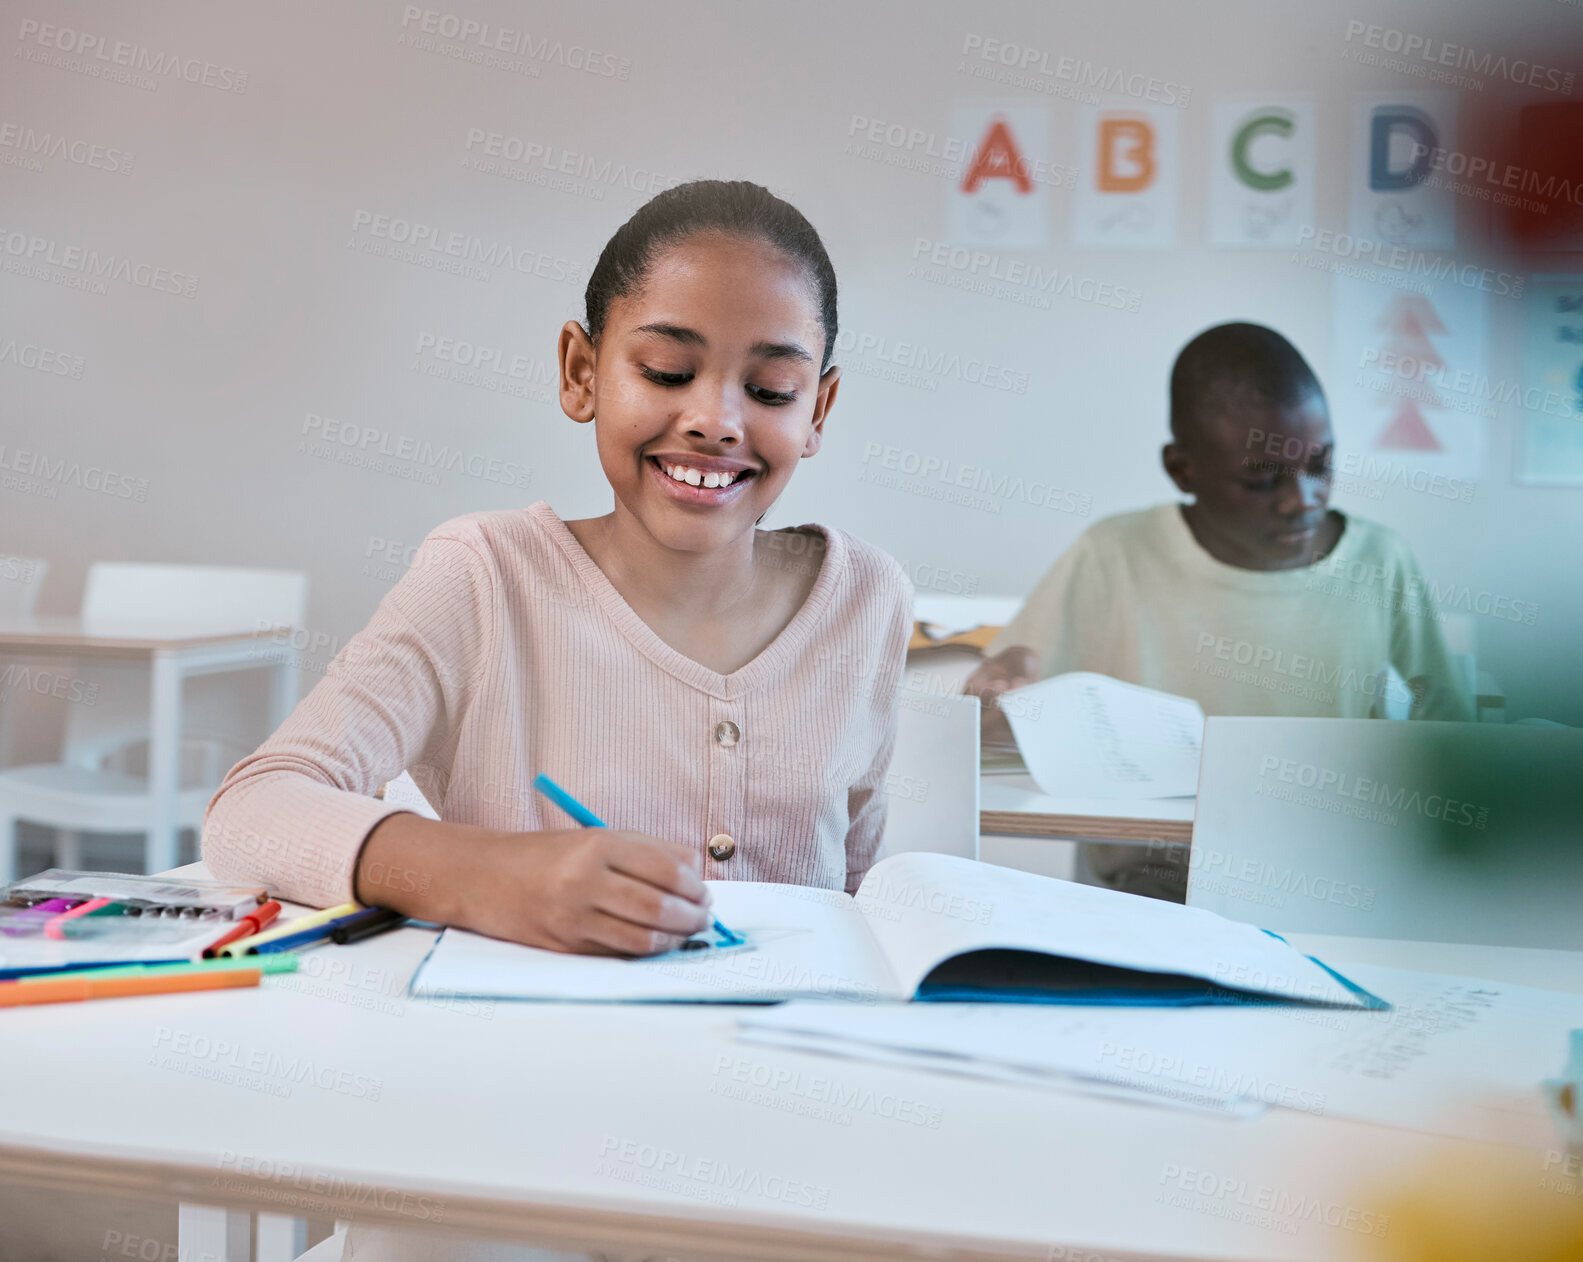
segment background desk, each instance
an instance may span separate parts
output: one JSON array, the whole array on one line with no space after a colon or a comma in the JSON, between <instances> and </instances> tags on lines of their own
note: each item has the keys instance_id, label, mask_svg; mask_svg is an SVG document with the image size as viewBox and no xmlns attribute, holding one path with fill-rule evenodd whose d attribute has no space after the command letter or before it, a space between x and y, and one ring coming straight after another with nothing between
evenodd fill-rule
<instances>
[{"instance_id":1,"label":"background desk","mask_svg":"<svg viewBox=\"0 0 1583 1262\"><path fill-rule=\"evenodd\" d=\"M1078 873L1078 846L1093 842L1127 845L1185 845L1191 841L1195 799L1096 799L1054 798L1044 795L1029 774L984 774L980 781L980 856L981 860L1070 880Z\"/></svg>"},{"instance_id":2,"label":"background desk","mask_svg":"<svg viewBox=\"0 0 1583 1262\"><path fill-rule=\"evenodd\" d=\"M1053 838L1077 841L1131 842L1142 845L1165 843L1188 844L1191 840L1195 798L1132 799L1094 798L1055 798L1044 794L1029 774L989 774L981 777L980 834Z\"/></svg>"},{"instance_id":3,"label":"background desk","mask_svg":"<svg viewBox=\"0 0 1583 1262\"><path fill-rule=\"evenodd\" d=\"M173 807L179 783L181 736L181 693L183 680L191 676L252 668L269 669L272 680L268 721L271 732L289 715L297 694L295 655L289 644L276 644L268 630L210 625L95 621L74 617L0 616L0 657L142 659L150 663L150 693L148 783L154 806L154 822L150 830L151 871L169 868L177 861L177 841ZM7 751L4 738L7 704L0 698L0 755Z\"/></svg>"},{"instance_id":4,"label":"background desk","mask_svg":"<svg viewBox=\"0 0 1583 1262\"><path fill-rule=\"evenodd\" d=\"M181 1257L247 1258L248 1213L362 1220L528 1240L559 1248L608 1247L710 1259L1041 1258L1055 1257L1284 1259L1345 1257L1368 1242L1343 1229L1303 1221L1294 1235L1162 1199L1168 1167L1207 1171L1371 1211L1383 1185L1466 1143L1277 1109L1250 1123L735 1043L730 1010L714 1007L440 1003L407 999L403 987L433 935L410 928L355 946L310 952L299 974L268 979L264 990L114 1001L8 1011L0 1044L0 1076L37 1088L10 1094L0 1122L0 1179L183 1202ZM1329 939L1321 944L1331 959L1479 965L1541 983L1583 985L1575 955ZM804 1090L755 1093L738 1088L735 1075L797 1074ZM853 1105L814 1107L813 1079L834 1082ZM746 1185L699 1173L737 1171Z\"/></svg>"}]
</instances>

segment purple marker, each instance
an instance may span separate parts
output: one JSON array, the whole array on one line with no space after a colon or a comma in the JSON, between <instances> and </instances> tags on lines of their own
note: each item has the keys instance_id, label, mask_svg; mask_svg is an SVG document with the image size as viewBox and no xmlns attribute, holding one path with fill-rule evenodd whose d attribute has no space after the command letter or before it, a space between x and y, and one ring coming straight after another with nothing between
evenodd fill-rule
<instances>
[{"instance_id":1,"label":"purple marker","mask_svg":"<svg viewBox=\"0 0 1583 1262\"><path fill-rule=\"evenodd\" d=\"M0 929L8 936L17 936L41 929L44 923L53 916L77 906L87 900L56 897L34 905L18 913L0 925Z\"/></svg>"}]
</instances>

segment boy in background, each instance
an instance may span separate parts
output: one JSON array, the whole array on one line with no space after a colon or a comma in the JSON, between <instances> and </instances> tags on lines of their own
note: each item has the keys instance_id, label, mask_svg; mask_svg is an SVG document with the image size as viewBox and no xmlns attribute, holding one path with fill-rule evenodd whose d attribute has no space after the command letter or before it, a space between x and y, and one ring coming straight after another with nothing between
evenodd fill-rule
<instances>
[{"instance_id":1,"label":"boy in background","mask_svg":"<svg viewBox=\"0 0 1583 1262\"><path fill-rule=\"evenodd\" d=\"M986 743L1003 742L1010 734L995 701L1002 692L1061 673L1090 671L1197 700L1207 715L1385 717L1388 704L1411 702L1411 718L1472 720L1474 705L1450 658L1421 572L1406 540L1385 526L1328 508L1334 447L1325 396L1311 367L1283 336L1261 325L1231 322L1200 333L1178 355L1170 379L1170 442L1161 451L1165 470L1189 500L1096 521L1050 569L963 687L984 703ZM1181 900L1185 895L1185 862L1176 874L1116 867L1108 884ZM1115 846L1118 860L1138 850Z\"/></svg>"}]
</instances>

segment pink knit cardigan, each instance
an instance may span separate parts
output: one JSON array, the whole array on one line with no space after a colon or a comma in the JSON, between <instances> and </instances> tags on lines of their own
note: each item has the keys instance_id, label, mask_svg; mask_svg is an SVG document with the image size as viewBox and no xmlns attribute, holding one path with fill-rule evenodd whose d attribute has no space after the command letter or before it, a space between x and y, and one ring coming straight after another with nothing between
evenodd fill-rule
<instances>
[{"instance_id":1,"label":"pink knit cardigan","mask_svg":"<svg viewBox=\"0 0 1583 1262\"><path fill-rule=\"evenodd\" d=\"M208 806L203 833L203 859L217 878L255 881L288 899L322 907L350 900L359 848L376 822L400 808L370 795L407 769L444 820L509 831L570 828L572 821L530 787L535 774L546 772L610 825L694 845L703 853L705 878L785 882L853 890L873 861L885 824L884 782L895 739L897 691L912 617L911 585L893 558L839 530L817 527L771 533L769 555L785 566L819 567L807 601L772 643L744 667L723 676L670 648L638 617L546 502L522 510L475 513L446 522L427 537L410 569L275 734L232 769ZM723 862L708 854L710 841L725 836L736 848Z\"/></svg>"}]
</instances>

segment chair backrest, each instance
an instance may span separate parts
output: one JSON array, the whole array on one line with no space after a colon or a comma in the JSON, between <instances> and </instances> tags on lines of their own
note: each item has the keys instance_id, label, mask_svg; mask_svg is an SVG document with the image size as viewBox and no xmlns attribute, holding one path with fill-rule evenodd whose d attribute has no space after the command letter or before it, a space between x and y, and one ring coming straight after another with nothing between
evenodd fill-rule
<instances>
[{"instance_id":1,"label":"chair backrest","mask_svg":"<svg viewBox=\"0 0 1583 1262\"><path fill-rule=\"evenodd\" d=\"M978 858L980 709L978 698L940 693L934 688L902 688L896 744L885 787L888 797L887 823L880 856L915 851L951 854L974 859Z\"/></svg>"},{"instance_id":2,"label":"chair backrest","mask_svg":"<svg viewBox=\"0 0 1583 1262\"><path fill-rule=\"evenodd\" d=\"M1021 596L974 596L943 594L926 589L915 592L914 615L917 621L932 624L952 634L982 626L1002 627L1013 618L1023 604Z\"/></svg>"},{"instance_id":3,"label":"chair backrest","mask_svg":"<svg viewBox=\"0 0 1583 1262\"><path fill-rule=\"evenodd\" d=\"M1342 719L1211 717L1206 722L1189 871L1187 903L1273 931L1583 950L1583 846L1576 840L1583 807L1583 729L1422 721L1395 723Z\"/></svg>"},{"instance_id":4,"label":"chair backrest","mask_svg":"<svg viewBox=\"0 0 1583 1262\"><path fill-rule=\"evenodd\" d=\"M29 616L34 612L39 594L48 571L48 562L44 559L6 554L0 556L0 615Z\"/></svg>"},{"instance_id":5,"label":"chair backrest","mask_svg":"<svg viewBox=\"0 0 1583 1262\"><path fill-rule=\"evenodd\" d=\"M160 564L98 562L89 568L81 609L84 619L166 623L185 622L207 627L222 625L252 629L262 624L297 628L305 624L309 579L305 572L246 568Z\"/></svg>"},{"instance_id":6,"label":"chair backrest","mask_svg":"<svg viewBox=\"0 0 1583 1262\"><path fill-rule=\"evenodd\" d=\"M309 578L304 572L225 567L99 562L89 568L81 607L84 620L187 625L199 629L301 626L305 623ZM140 775L146 762L149 696L147 663L79 662L72 668L92 702L67 706L62 761L81 767L111 766ZM230 677L219 676L188 679L183 696L183 784L216 784L229 766L259 743L265 700L258 671Z\"/></svg>"}]
</instances>

